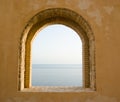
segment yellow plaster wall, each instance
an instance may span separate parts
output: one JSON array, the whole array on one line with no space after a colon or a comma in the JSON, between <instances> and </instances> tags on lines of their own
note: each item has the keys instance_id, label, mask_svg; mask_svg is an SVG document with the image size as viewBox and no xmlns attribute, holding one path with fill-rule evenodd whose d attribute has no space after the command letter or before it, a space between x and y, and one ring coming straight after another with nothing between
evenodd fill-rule
<instances>
[{"instance_id":1,"label":"yellow plaster wall","mask_svg":"<svg viewBox=\"0 0 120 102\"><path fill-rule=\"evenodd\" d=\"M0 0L0 102L120 102L120 0ZM30 19L32 17L37 13L48 8L53 8L55 7L68 8L78 13L84 17L89 23L94 33L95 38L96 56L96 91L94 92L87 92L59 93L50 93L30 92L19 92L17 89L18 85L18 81L19 49L19 43L22 32L25 26Z\"/></svg>"}]
</instances>

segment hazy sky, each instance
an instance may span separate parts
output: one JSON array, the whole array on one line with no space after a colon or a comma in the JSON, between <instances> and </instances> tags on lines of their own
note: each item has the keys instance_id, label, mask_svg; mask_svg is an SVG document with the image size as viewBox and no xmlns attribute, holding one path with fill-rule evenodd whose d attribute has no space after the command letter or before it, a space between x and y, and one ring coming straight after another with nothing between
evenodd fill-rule
<instances>
[{"instance_id":1,"label":"hazy sky","mask_svg":"<svg viewBox=\"0 0 120 102\"><path fill-rule=\"evenodd\" d=\"M40 31L39 31L37 35L34 39L32 45L32 64L81 64L82 62L82 45L81 40L77 33L75 31L68 27L63 25L58 24L54 24L54 25L47 26L47 27Z\"/></svg>"}]
</instances>

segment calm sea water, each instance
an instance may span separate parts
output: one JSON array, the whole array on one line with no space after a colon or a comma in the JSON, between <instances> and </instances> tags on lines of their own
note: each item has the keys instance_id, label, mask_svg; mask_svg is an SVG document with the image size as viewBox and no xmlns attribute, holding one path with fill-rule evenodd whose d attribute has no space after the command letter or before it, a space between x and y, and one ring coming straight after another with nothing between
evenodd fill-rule
<instances>
[{"instance_id":1,"label":"calm sea water","mask_svg":"<svg viewBox=\"0 0 120 102\"><path fill-rule=\"evenodd\" d=\"M32 67L32 86L82 86L82 66L79 64L71 64L73 65L69 64L33 64Z\"/></svg>"}]
</instances>

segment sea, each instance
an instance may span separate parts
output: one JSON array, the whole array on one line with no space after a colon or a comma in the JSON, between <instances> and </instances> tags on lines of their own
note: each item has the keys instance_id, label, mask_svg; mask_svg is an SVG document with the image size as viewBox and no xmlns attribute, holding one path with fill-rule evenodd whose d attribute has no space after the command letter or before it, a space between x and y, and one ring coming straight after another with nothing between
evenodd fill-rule
<instances>
[{"instance_id":1,"label":"sea","mask_svg":"<svg viewBox=\"0 0 120 102\"><path fill-rule=\"evenodd\" d=\"M82 86L83 82L82 84L82 78L83 80L82 75L83 77L82 72L82 65L80 64L32 64L32 86Z\"/></svg>"}]
</instances>

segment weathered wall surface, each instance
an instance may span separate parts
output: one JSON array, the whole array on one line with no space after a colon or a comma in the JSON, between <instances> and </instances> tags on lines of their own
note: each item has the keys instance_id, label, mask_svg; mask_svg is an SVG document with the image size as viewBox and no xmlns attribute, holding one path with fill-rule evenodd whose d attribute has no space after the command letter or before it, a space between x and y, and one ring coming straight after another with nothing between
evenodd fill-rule
<instances>
[{"instance_id":1,"label":"weathered wall surface","mask_svg":"<svg viewBox=\"0 0 120 102\"><path fill-rule=\"evenodd\" d=\"M0 0L0 102L120 102L120 47L120 0L19 0ZM18 56L19 52L19 43L20 37L25 26L30 19L32 17L37 13L41 11L42 10L49 8L53 8L55 7L68 8L78 13L84 17L89 23L91 26L94 33L95 38L96 56L96 88L97 88L96 92L62 93L57 93L23 92L18 92L17 88L18 86L18 64L19 60Z\"/></svg>"}]
</instances>

